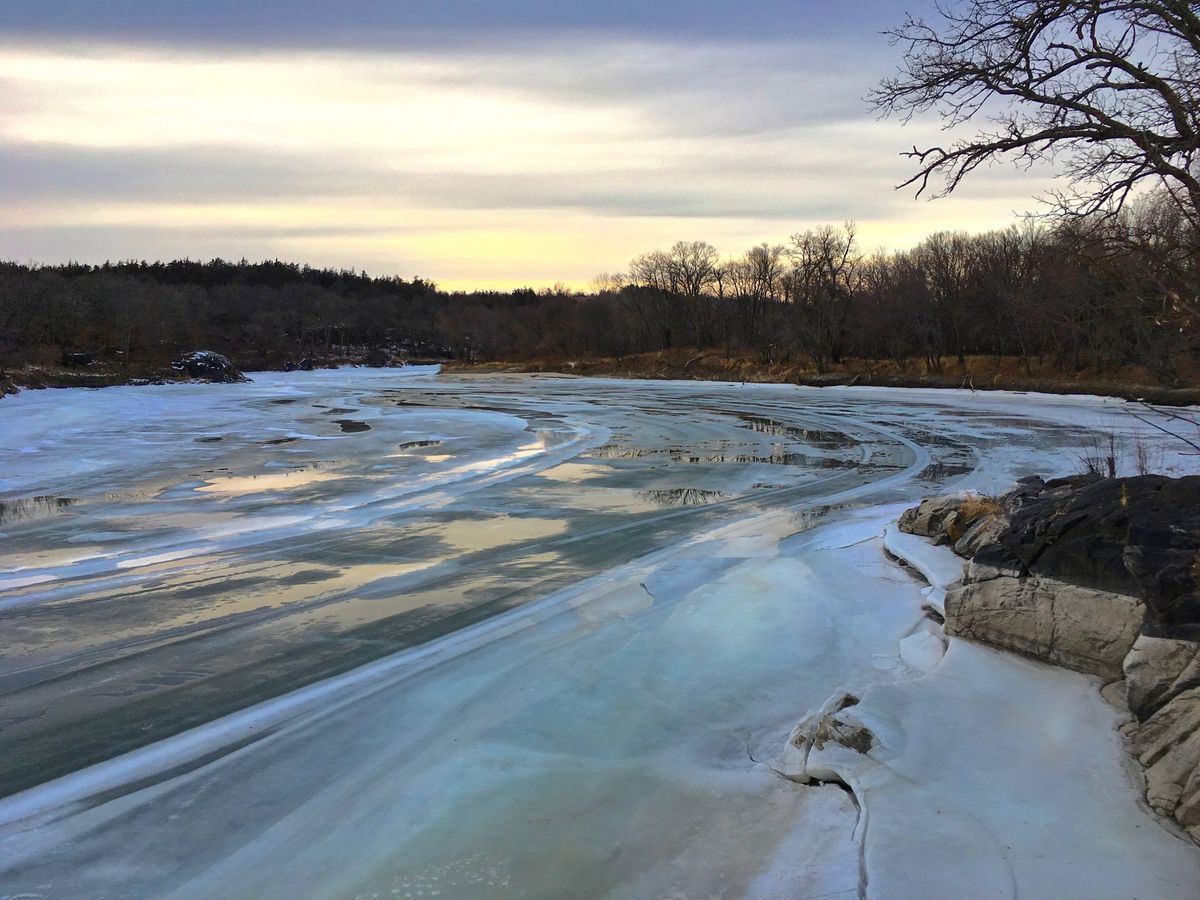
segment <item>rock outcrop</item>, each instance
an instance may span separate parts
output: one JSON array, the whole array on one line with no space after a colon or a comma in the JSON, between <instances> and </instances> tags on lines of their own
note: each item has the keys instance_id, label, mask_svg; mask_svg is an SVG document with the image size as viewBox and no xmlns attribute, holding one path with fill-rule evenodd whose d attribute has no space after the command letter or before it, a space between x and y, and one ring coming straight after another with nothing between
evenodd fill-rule
<instances>
[{"instance_id":1,"label":"rock outcrop","mask_svg":"<svg viewBox=\"0 0 1200 900\"><path fill-rule=\"evenodd\" d=\"M948 590L945 602L947 633L984 642L1112 680L1121 679L1123 661L1135 641L1142 623L1144 607L1136 598L1031 575L1024 576L972 562L967 569L964 582Z\"/></svg>"},{"instance_id":2,"label":"rock outcrop","mask_svg":"<svg viewBox=\"0 0 1200 900\"><path fill-rule=\"evenodd\" d=\"M1041 492L1028 493L1020 507L1011 512L1009 524L993 543L981 548L974 556L975 563L1022 574L1033 574L1140 599L1146 606L1146 631L1158 636L1200 638L1200 572L1200 476L1177 478L1151 475L1118 479L1080 478L1047 483Z\"/></svg>"},{"instance_id":3,"label":"rock outcrop","mask_svg":"<svg viewBox=\"0 0 1200 900\"><path fill-rule=\"evenodd\" d=\"M1174 819L1200 841L1200 477L1144 476L1112 479L1082 476L1045 482L1035 478L1022 480L1013 491L988 503L971 496L931 499L903 515L900 529L934 538L970 560L962 581L946 592L946 633L1016 651L1122 684L1133 722L1126 728L1135 754L1146 770L1148 802L1155 810Z\"/></svg>"},{"instance_id":4,"label":"rock outcrop","mask_svg":"<svg viewBox=\"0 0 1200 900\"><path fill-rule=\"evenodd\" d=\"M193 379L216 383L238 383L250 381L225 356L211 351L194 351L185 354L172 362L172 369Z\"/></svg>"},{"instance_id":5,"label":"rock outcrop","mask_svg":"<svg viewBox=\"0 0 1200 900\"><path fill-rule=\"evenodd\" d=\"M1004 507L997 499L976 495L926 499L918 506L903 513L898 524L900 531L932 538L935 544L952 546L958 555L970 558L980 546L995 540L1008 522Z\"/></svg>"}]
</instances>

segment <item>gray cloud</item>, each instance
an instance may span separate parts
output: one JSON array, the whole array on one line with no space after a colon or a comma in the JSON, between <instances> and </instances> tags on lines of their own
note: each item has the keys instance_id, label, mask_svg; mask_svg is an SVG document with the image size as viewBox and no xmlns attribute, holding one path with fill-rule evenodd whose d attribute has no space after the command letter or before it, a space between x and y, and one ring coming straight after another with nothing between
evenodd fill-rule
<instances>
[{"instance_id":1,"label":"gray cloud","mask_svg":"<svg viewBox=\"0 0 1200 900\"><path fill-rule=\"evenodd\" d=\"M363 160L348 160L327 154L284 154L230 147L169 149L100 149L63 145L0 145L0 168L8 176L0 182L0 202L30 204L195 203L322 200L361 197L427 208L474 209L578 209L608 215L720 218L809 219L875 216L889 202L887 168L868 156L851 168L844 160L826 159L815 164L796 159L784 164L751 160L696 157L663 172L613 168L581 175L556 173L510 173L404 172Z\"/></svg>"},{"instance_id":2,"label":"gray cloud","mask_svg":"<svg viewBox=\"0 0 1200 900\"><path fill-rule=\"evenodd\" d=\"M694 236L759 234L773 240L818 221L920 222L930 208L891 188L911 170L898 151L938 135L928 122L909 130L875 125L861 97L894 64L896 54L873 30L898 15L889 3L763 3L736 11L726 3L608 4L458 2L325 4L205 2L166 4L129 0L99 5L49 2L19 10L5 28L34 50L70 59L67 39L82 40L81 53L95 64L119 66L126 52L115 40L142 41L128 54L142 61L198 60L218 71L224 62L273 61L261 95L238 79L259 77L254 65L244 66L215 93L204 94L207 74L179 79L179 97L199 103L194 118L174 118L176 94L160 92L147 107L135 90L114 109L140 111L136 143L119 149L71 142L76 120L94 111L90 83L72 82L72 96L30 78L0 80L0 112L14 125L0 144L0 204L38 212L28 223L0 214L0 256L22 259L285 255L317 263L385 265L406 273L422 258L477 273L489 258L442 258L428 240L407 260L401 236L425 237L439 229L503 227L506 212L527 232L553 236L563 217L593 216L600 231L608 220L637 221L638 234L656 234L652 220L695 220ZM535 160L522 171L487 165L487 132L458 128L473 152L455 160L457 147L418 140L442 131L441 106L426 107L412 148L403 129L374 131L372 117L404 113L390 98L413 96L414 87L472 96L492 108L516 110L516 118L495 119L518 143L533 134L512 159ZM1002 168L978 173L961 196L967 203L1028 205L1021 200L1043 187L1045 172L1027 175ZM321 50L314 58L337 74L335 87L316 81L298 93L279 69L307 58L290 50ZM325 141L319 123L344 111L355 135L378 139L367 148L346 140ZM305 207L304 225L278 221L283 212L246 224L255 204ZM248 97L248 139L216 114ZM537 145L542 109L567 121ZM281 134L253 127L252 114L273 110ZM239 205L239 216L206 220L207 204ZM132 208L92 227L86 214L123 205ZM38 112L58 110L54 131L38 133ZM120 131L96 114L104 139L122 142ZM171 205L189 209L185 224L169 222ZM223 137L192 123L207 122L210 109ZM152 209L154 225L138 221L138 205ZM427 229L423 211L441 213ZM422 273L453 279L454 269ZM594 259L587 268L602 268L612 260ZM368 225L353 222L359 206Z\"/></svg>"},{"instance_id":3,"label":"gray cloud","mask_svg":"<svg viewBox=\"0 0 1200 900\"><path fill-rule=\"evenodd\" d=\"M379 169L351 168L329 156L273 153L221 146L162 149L126 148L90 148L73 145L39 144L0 144L0 170L6 173L0 181L0 201L164 202L194 202L276 200L304 197L329 197L371 193L378 190Z\"/></svg>"},{"instance_id":4,"label":"gray cloud","mask_svg":"<svg viewBox=\"0 0 1200 900\"><path fill-rule=\"evenodd\" d=\"M5 33L30 37L72 37L176 43L196 42L246 46L421 46L495 42L505 36L585 31L661 37L679 41L702 39L739 40L822 38L851 31L878 30L897 20L901 12L891 0L846 0L837 4L816 0L745 0L737 4L722 0L603 0L347 0L332 4L326 0L205 0L109 0L103 4L68 0L42 0L36 3L11 3L5 10ZM931 0L910 0L906 6L918 12L931 6Z\"/></svg>"}]
</instances>

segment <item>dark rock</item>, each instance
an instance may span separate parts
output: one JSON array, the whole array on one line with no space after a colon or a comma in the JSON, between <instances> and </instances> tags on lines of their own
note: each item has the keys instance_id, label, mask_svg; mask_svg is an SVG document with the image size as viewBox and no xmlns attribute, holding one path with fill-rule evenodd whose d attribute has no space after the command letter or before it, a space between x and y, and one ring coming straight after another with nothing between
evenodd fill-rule
<instances>
[{"instance_id":1,"label":"dark rock","mask_svg":"<svg viewBox=\"0 0 1200 900\"><path fill-rule=\"evenodd\" d=\"M1200 475L1181 478L1149 475L1108 480L1091 476L1047 482L1040 491L1026 491L1013 506L1008 527L999 534L995 542L981 547L975 557L976 564L1026 575L1048 577L1074 585L1137 597L1148 606L1143 632L1161 637L1200 639Z\"/></svg>"},{"instance_id":2,"label":"dark rock","mask_svg":"<svg viewBox=\"0 0 1200 900\"><path fill-rule=\"evenodd\" d=\"M1003 507L996 499L974 494L964 494L946 497L926 499L919 506L905 511L898 520L899 531L932 538L935 544L952 546L958 555L969 559L982 544L991 542L1007 525Z\"/></svg>"},{"instance_id":3,"label":"dark rock","mask_svg":"<svg viewBox=\"0 0 1200 900\"><path fill-rule=\"evenodd\" d=\"M290 372L294 371L298 369L298 364L292 360L288 360L283 363L282 371L286 372Z\"/></svg>"},{"instance_id":4,"label":"dark rock","mask_svg":"<svg viewBox=\"0 0 1200 900\"><path fill-rule=\"evenodd\" d=\"M305 357L299 362L299 369L302 371L313 371L317 368L317 364L312 359Z\"/></svg>"},{"instance_id":5,"label":"dark rock","mask_svg":"<svg viewBox=\"0 0 1200 900\"><path fill-rule=\"evenodd\" d=\"M240 383L249 381L226 357L211 351L195 351L183 355L172 363L172 368L190 378L215 383Z\"/></svg>"}]
</instances>

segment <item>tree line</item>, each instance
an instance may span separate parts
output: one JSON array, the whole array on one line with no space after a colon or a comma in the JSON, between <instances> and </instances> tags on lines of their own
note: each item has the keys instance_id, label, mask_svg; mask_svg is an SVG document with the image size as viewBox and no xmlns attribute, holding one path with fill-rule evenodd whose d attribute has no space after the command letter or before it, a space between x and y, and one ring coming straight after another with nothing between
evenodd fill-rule
<instances>
[{"instance_id":1,"label":"tree line","mask_svg":"<svg viewBox=\"0 0 1200 900\"><path fill-rule=\"evenodd\" d=\"M903 369L939 374L949 362L982 356L1017 358L1027 368L1103 372L1130 365L1142 366L1165 383L1176 381L1194 355L1198 339L1196 313L1200 268L1194 231L1173 203L1152 197L1109 218L1035 221L983 234L939 232L903 252L864 252L853 224L808 229L781 243L762 243L729 258L705 241L685 241L635 257L625 273L599 276L589 292L554 289L462 293L445 291L429 280L370 276L363 272L310 268L282 262L175 261L46 266L0 263L0 367L96 360L139 373L191 349L215 349L245 368L279 367L293 360L363 360L373 352L396 358L522 361L622 356L681 348L807 366L820 373L857 360L888 360Z\"/></svg>"},{"instance_id":2,"label":"tree line","mask_svg":"<svg viewBox=\"0 0 1200 900\"><path fill-rule=\"evenodd\" d=\"M685 241L637 256L624 274L600 276L589 293L566 290L447 293L433 283L273 262L191 262L40 266L0 263L0 368L97 358L140 371L190 348L220 349L248 368L283 365L298 358L453 358L475 361L615 356L687 348L810 366L820 373L853 360L884 360L934 373L978 355L1017 359L1026 368L1103 372L1136 365L1168 385L1194 376L1200 277L1200 11L1188 0L960 0L939 5L932 19L909 17L889 34L905 51L900 69L870 94L877 111L901 118L935 113L958 139L944 146L911 149L916 171L907 184L945 196L981 166L1005 159L1058 164L1065 187L1050 197L1050 217L987 234L937 233L904 252L863 252L852 224L818 227L726 259L707 241Z\"/></svg>"}]
</instances>

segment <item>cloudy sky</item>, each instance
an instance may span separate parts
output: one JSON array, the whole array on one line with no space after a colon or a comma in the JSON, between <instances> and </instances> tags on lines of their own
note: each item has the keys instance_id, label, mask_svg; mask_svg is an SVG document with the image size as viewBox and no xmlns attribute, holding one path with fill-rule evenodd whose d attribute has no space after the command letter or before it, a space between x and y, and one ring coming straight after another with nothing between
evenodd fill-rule
<instances>
[{"instance_id":1,"label":"cloudy sky","mask_svg":"<svg viewBox=\"0 0 1200 900\"><path fill-rule=\"evenodd\" d=\"M733 2L664 0L342 0L43 0L7 5L0 33L0 258L52 263L72 259L268 257L433 279L446 288L585 285L600 271L621 271L636 253L682 240L707 239L728 254L826 222L855 220L866 248L909 246L934 229L1003 227L1047 186L1043 178L1003 167L983 172L953 198L929 202L892 189L911 169L900 150L942 138L934 122L878 121L861 98L900 58L879 31L898 22L906 5L886 0ZM926 0L912 0L906 8L921 13Z\"/></svg>"}]
</instances>

